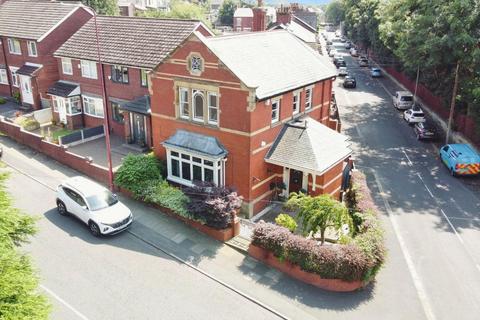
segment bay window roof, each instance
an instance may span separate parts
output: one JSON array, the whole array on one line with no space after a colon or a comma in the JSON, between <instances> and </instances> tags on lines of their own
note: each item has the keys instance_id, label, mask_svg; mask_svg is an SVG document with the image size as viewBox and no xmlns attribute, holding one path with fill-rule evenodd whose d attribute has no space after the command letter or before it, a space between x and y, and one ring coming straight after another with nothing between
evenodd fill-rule
<instances>
[{"instance_id":1,"label":"bay window roof","mask_svg":"<svg viewBox=\"0 0 480 320\"><path fill-rule=\"evenodd\" d=\"M183 130L177 130L174 135L170 137L162 143L165 147L169 147L177 149L181 149L192 152L200 154L211 158L218 159L225 157L228 153L228 152L220 142L214 137L196 133Z\"/></svg>"}]
</instances>

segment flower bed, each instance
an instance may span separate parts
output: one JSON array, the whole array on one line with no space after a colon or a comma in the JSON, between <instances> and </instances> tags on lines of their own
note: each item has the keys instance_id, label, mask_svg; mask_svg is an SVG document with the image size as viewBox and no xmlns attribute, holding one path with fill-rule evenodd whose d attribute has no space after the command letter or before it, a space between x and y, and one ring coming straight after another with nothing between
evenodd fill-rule
<instances>
[{"instance_id":1,"label":"flower bed","mask_svg":"<svg viewBox=\"0 0 480 320\"><path fill-rule=\"evenodd\" d=\"M343 237L340 244L321 245L316 241L292 233L286 228L269 223L260 223L255 227L249 252L254 257L300 280L324 289L336 291L353 291L372 281L385 260L384 236L377 214L377 209L374 204L363 173L354 172L352 176L352 185L346 199L355 225L351 236Z\"/></svg>"}]
</instances>

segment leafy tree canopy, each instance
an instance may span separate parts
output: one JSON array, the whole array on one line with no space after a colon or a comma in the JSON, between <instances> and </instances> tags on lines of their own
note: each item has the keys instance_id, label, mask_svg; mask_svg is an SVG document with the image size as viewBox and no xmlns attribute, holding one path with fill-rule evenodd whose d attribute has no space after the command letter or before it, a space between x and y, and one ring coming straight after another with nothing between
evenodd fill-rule
<instances>
[{"instance_id":1,"label":"leafy tree canopy","mask_svg":"<svg viewBox=\"0 0 480 320\"><path fill-rule=\"evenodd\" d=\"M235 1L231 0L225 0L222 4L219 10L219 19L221 23L220 24L233 26L233 18L234 14L237 4Z\"/></svg>"},{"instance_id":2,"label":"leafy tree canopy","mask_svg":"<svg viewBox=\"0 0 480 320\"><path fill-rule=\"evenodd\" d=\"M118 5L117 0L82 0L82 4L83 3L88 6L93 8L96 12L97 14L104 15L118 15L119 13Z\"/></svg>"},{"instance_id":3,"label":"leafy tree canopy","mask_svg":"<svg viewBox=\"0 0 480 320\"><path fill-rule=\"evenodd\" d=\"M154 9L150 9L146 11L138 14L141 16L157 18L166 18L189 19L193 19L200 20L210 26L210 22L206 18L206 9L204 6L180 0L175 0L170 2L170 11L166 12Z\"/></svg>"},{"instance_id":4,"label":"leafy tree canopy","mask_svg":"<svg viewBox=\"0 0 480 320\"><path fill-rule=\"evenodd\" d=\"M345 17L345 11L343 6L343 2L340 0L336 0L329 3L326 8L325 11L326 22L336 24L334 25L339 25L341 21L343 21Z\"/></svg>"}]
</instances>

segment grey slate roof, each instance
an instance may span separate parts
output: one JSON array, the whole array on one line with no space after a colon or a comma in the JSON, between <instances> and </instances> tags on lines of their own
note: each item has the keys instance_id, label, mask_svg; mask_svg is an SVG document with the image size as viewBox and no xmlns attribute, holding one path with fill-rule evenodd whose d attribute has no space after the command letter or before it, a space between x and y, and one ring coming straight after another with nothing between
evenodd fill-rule
<instances>
[{"instance_id":1,"label":"grey slate roof","mask_svg":"<svg viewBox=\"0 0 480 320\"><path fill-rule=\"evenodd\" d=\"M97 22L99 33L99 40L101 47L101 58L105 63L147 68L152 69L157 65L195 30L201 22L194 20L166 19L114 16L97 16ZM94 23L93 17L55 52L55 56L57 56L96 61L97 57Z\"/></svg>"},{"instance_id":2,"label":"grey slate roof","mask_svg":"<svg viewBox=\"0 0 480 320\"><path fill-rule=\"evenodd\" d=\"M133 100L120 103L120 109L129 111L146 115L150 115L151 111L150 98L149 94L144 96L140 97Z\"/></svg>"},{"instance_id":3,"label":"grey slate roof","mask_svg":"<svg viewBox=\"0 0 480 320\"><path fill-rule=\"evenodd\" d=\"M47 93L53 95L62 97L66 97L64 98L71 96L76 94L74 93L80 94L79 85L74 84L61 81L57 81L55 84L48 88Z\"/></svg>"},{"instance_id":4,"label":"grey slate roof","mask_svg":"<svg viewBox=\"0 0 480 320\"><path fill-rule=\"evenodd\" d=\"M168 147L169 146L184 149L184 150L196 152L205 155L219 159L223 157L229 153L218 140L214 137L200 134L183 130L177 130L174 135L173 135L163 142L162 144Z\"/></svg>"},{"instance_id":5,"label":"grey slate roof","mask_svg":"<svg viewBox=\"0 0 480 320\"><path fill-rule=\"evenodd\" d=\"M336 70L329 60L315 51L295 36L284 30L275 30L273 31L248 33L225 36L219 36L206 38L199 35L199 37L220 60L247 86L251 88L256 88L256 95L258 99L263 99L316 82L336 76Z\"/></svg>"},{"instance_id":6,"label":"grey slate roof","mask_svg":"<svg viewBox=\"0 0 480 320\"><path fill-rule=\"evenodd\" d=\"M296 10L298 11L294 11L294 15L310 25L314 30L317 30L318 26L318 18L317 13L304 10Z\"/></svg>"},{"instance_id":7,"label":"grey slate roof","mask_svg":"<svg viewBox=\"0 0 480 320\"><path fill-rule=\"evenodd\" d=\"M348 138L309 117L305 117L302 119L285 124L265 158L266 162L303 171L312 172L318 174L325 172L328 168L349 156L352 152L349 147Z\"/></svg>"},{"instance_id":8,"label":"grey slate roof","mask_svg":"<svg viewBox=\"0 0 480 320\"><path fill-rule=\"evenodd\" d=\"M19 0L9 0L0 6L0 35L5 36L38 40L53 28L59 22L72 12L82 6L78 3L64 3L52 1L37 0L33 1Z\"/></svg>"},{"instance_id":9,"label":"grey slate roof","mask_svg":"<svg viewBox=\"0 0 480 320\"><path fill-rule=\"evenodd\" d=\"M36 66L28 65L25 64L16 71L16 73L22 75L31 76L35 75L36 72L42 68L40 66Z\"/></svg>"}]
</instances>

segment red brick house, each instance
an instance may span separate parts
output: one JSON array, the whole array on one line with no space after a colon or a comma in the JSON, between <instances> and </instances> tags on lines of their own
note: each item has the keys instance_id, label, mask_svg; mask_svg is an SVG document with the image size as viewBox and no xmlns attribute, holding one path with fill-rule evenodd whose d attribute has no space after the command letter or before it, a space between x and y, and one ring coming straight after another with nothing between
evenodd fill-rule
<instances>
[{"instance_id":1,"label":"red brick house","mask_svg":"<svg viewBox=\"0 0 480 320\"><path fill-rule=\"evenodd\" d=\"M20 92L22 104L37 109L49 106L49 100L46 91L58 78L57 62L52 53L58 48L85 23L89 20L92 14L78 3L65 3L53 1L32 1L10 0L0 6L0 38L1 42L0 55L0 95L12 96Z\"/></svg>"},{"instance_id":2,"label":"red brick house","mask_svg":"<svg viewBox=\"0 0 480 320\"><path fill-rule=\"evenodd\" d=\"M331 64L303 42L288 32L283 30L206 38L197 33L192 35L164 61L152 73L152 113L153 147L156 155L167 162L168 180L183 185L190 185L197 180L214 182L218 185L234 186L245 199L245 211L250 217L267 207L277 186L284 184L284 193L305 189L311 194L328 193L339 197L342 180L342 172L351 153L346 137L328 128L332 85L336 73Z\"/></svg>"},{"instance_id":3,"label":"red brick house","mask_svg":"<svg viewBox=\"0 0 480 320\"><path fill-rule=\"evenodd\" d=\"M99 34L102 65L98 65L98 61L93 18L87 23L55 52L56 62L60 71L60 80L52 85L48 91L52 100L53 118L71 128L99 126L103 124L104 115L100 67L104 72L105 94L107 101L107 115L112 133L125 138L127 142L145 147L151 146L151 136L149 72L194 32L197 31L207 36L213 35L201 22L195 20L161 19L115 16L97 16L97 23Z\"/></svg>"},{"instance_id":4,"label":"red brick house","mask_svg":"<svg viewBox=\"0 0 480 320\"><path fill-rule=\"evenodd\" d=\"M234 13L234 15L233 19L234 25L233 30L237 32L248 31L253 31L253 22L254 14L252 9L250 8L237 8Z\"/></svg>"}]
</instances>

